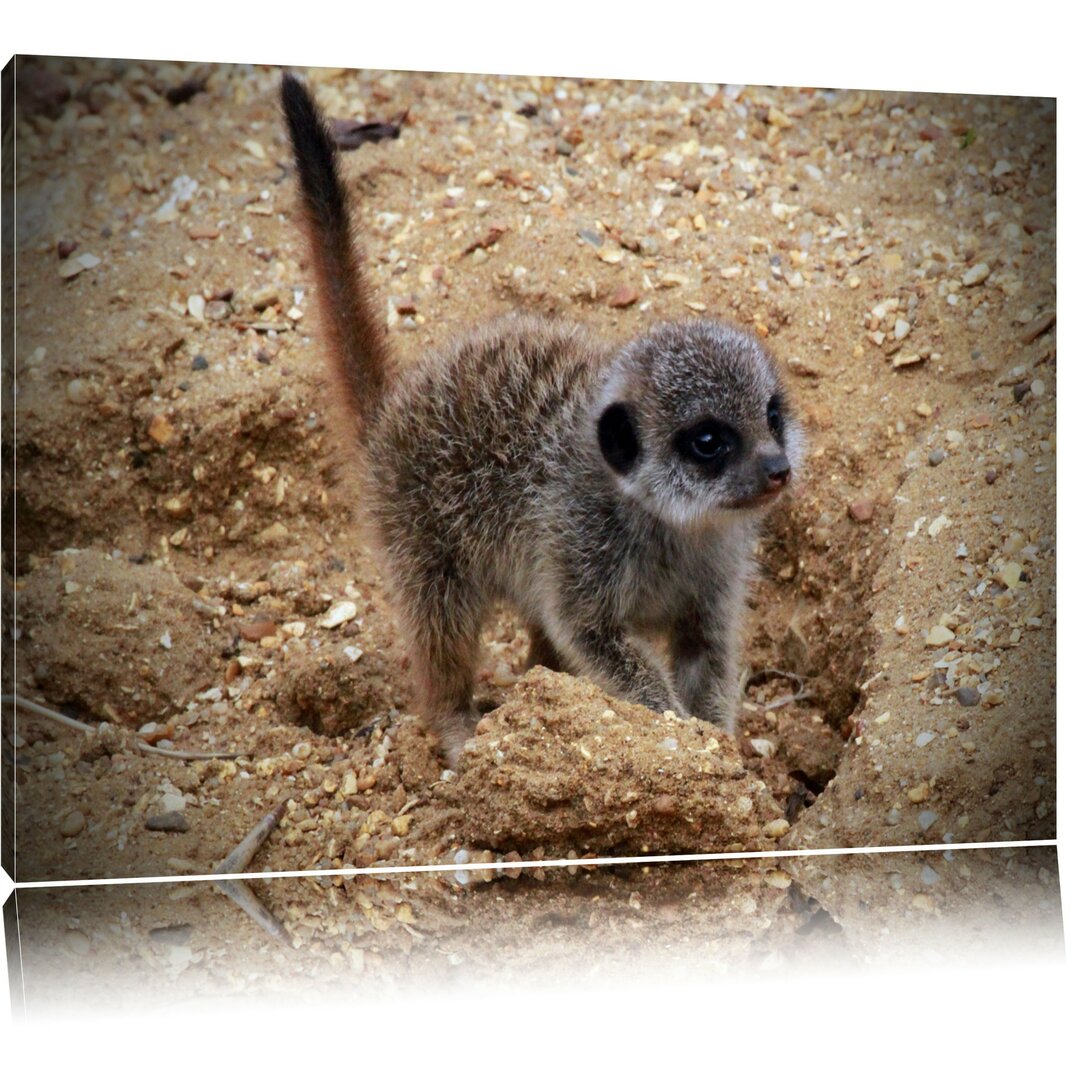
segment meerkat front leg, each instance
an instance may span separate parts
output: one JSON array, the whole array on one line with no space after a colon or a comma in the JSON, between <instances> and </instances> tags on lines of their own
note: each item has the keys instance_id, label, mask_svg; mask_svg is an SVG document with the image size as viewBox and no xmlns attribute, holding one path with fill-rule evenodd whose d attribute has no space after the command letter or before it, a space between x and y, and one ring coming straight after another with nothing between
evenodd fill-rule
<instances>
[{"instance_id":1,"label":"meerkat front leg","mask_svg":"<svg viewBox=\"0 0 1080 1080\"><path fill-rule=\"evenodd\" d=\"M672 710L681 715L688 715L660 659L642 643L631 639L624 627L612 620L600 617L584 618L578 612L573 623L568 618L552 637L561 644L565 641L567 654L572 657L575 673L587 676L604 689L624 699L639 703L657 712Z\"/></svg>"},{"instance_id":2,"label":"meerkat front leg","mask_svg":"<svg viewBox=\"0 0 1080 1080\"><path fill-rule=\"evenodd\" d=\"M691 715L718 725L728 734L737 735L740 706L739 683L739 641L742 613L741 589L716 590L708 605L695 604L673 625L671 637L671 652L677 688Z\"/></svg>"}]
</instances>

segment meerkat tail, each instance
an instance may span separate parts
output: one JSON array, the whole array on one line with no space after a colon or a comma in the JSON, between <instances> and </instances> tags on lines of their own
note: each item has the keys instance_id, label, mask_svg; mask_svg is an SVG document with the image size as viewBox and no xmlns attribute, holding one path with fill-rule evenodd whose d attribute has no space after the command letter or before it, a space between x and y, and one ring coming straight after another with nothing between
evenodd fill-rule
<instances>
[{"instance_id":1,"label":"meerkat tail","mask_svg":"<svg viewBox=\"0 0 1080 1080\"><path fill-rule=\"evenodd\" d=\"M306 86L293 75L282 75L281 102L287 123L298 176L324 331L329 345L333 370L345 393L347 402L358 417L360 434L382 398L389 376L390 353L385 330L378 317L376 304L362 268L360 251L353 236L350 200L339 171L338 156L328 125Z\"/></svg>"}]
</instances>

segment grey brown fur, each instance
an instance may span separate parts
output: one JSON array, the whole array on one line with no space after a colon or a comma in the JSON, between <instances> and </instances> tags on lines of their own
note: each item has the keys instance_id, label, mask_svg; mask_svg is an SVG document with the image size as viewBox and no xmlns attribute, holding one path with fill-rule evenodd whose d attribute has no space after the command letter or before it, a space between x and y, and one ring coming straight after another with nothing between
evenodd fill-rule
<instances>
[{"instance_id":1,"label":"grey brown fur","mask_svg":"<svg viewBox=\"0 0 1080 1080\"><path fill-rule=\"evenodd\" d=\"M347 201L327 131L302 84L286 75L282 98L297 160L325 322L360 326L332 335L332 360L354 415L357 447L367 482L369 516L411 653L422 712L452 765L476 723L473 690L481 625L496 601L507 600L524 616L532 637L530 660L589 677L609 692L653 708L706 719L733 733L738 709L738 641L753 547L762 513L802 459L802 431L788 412L774 362L757 339L725 324L704 320L659 325L620 348L610 347L576 325L520 315L498 319L404 372L395 371L353 248L340 280L326 254L328 231L340 251ZM372 343L367 349L342 350L345 340ZM312 146L323 167L311 168Z\"/></svg>"}]
</instances>

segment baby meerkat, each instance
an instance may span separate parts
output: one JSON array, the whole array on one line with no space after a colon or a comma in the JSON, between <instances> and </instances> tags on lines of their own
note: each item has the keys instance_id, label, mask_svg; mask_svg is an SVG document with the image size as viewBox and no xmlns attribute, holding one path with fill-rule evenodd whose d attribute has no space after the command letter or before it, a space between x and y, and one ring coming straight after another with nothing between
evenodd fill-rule
<instances>
[{"instance_id":1,"label":"baby meerkat","mask_svg":"<svg viewBox=\"0 0 1080 1080\"><path fill-rule=\"evenodd\" d=\"M531 637L530 662L588 677L610 693L655 709L708 720L734 734L738 705L738 639L754 544L763 512L787 485L802 456L802 431L789 409L774 360L757 338L709 319L661 324L616 349L576 325L515 314L461 335L454 345L398 371L352 236L349 200L327 126L305 85L285 74L281 97L295 157L324 330L366 482L366 507L398 614L408 640L423 714L453 766L478 717L472 700L481 626L496 601L509 601L526 620Z\"/></svg>"}]
</instances>

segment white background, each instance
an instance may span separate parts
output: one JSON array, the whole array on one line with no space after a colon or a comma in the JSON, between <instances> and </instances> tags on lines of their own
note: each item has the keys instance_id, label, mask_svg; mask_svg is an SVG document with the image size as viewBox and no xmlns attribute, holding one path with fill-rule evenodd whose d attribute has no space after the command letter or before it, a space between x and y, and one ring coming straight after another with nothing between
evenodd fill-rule
<instances>
[{"instance_id":1,"label":"white background","mask_svg":"<svg viewBox=\"0 0 1080 1080\"><path fill-rule=\"evenodd\" d=\"M317 1009L282 1001L278 1008L243 1009L227 1002L172 1009L162 1005L146 1016L54 1017L14 1026L0 1003L1 1054L31 1075L201 1077L240 1067L246 1076L412 1077L423 1072L574 1075L594 1067L604 1076L683 1075L694 1065L710 1074L794 1078L803 1074L930 1077L958 1067L964 1076L1027 1074L1075 1061L1076 979L1071 968L1011 964L992 969L800 974L795 982L731 980L676 988L620 984L603 991L393 999L346 1008L329 999ZM1059 451L1059 655L1068 659L1076 645L1076 531L1069 512L1077 456L1070 410L1076 398L1075 306L1076 224L1076 38L1064 6L1036 0L1015 4L905 1L897 4L688 2L587 4L587 0L506 0L502 3L406 0L369 4L252 4L172 0L138 3L15 1L0 24L0 61L15 52L426 70L447 70L1055 96L1059 99L1060 280ZM1073 769L1076 763L1071 684L1065 680L1059 717L1059 850L1068 942L1075 906Z\"/></svg>"}]
</instances>

